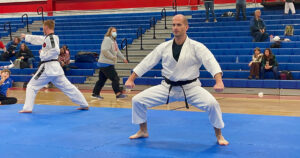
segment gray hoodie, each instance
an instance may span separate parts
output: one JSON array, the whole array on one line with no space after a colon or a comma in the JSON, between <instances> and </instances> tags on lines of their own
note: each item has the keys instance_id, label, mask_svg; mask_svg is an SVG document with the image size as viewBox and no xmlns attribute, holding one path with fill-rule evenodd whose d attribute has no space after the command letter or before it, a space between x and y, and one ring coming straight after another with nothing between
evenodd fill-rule
<instances>
[{"instance_id":1,"label":"gray hoodie","mask_svg":"<svg viewBox=\"0 0 300 158\"><path fill-rule=\"evenodd\" d=\"M118 47L116 52L114 46L114 42L115 40L111 37L105 36L101 45L101 51L100 56L98 62L103 63L111 64L114 65L117 61L117 57L120 57L123 61L125 58L124 56L120 51Z\"/></svg>"}]
</instances>

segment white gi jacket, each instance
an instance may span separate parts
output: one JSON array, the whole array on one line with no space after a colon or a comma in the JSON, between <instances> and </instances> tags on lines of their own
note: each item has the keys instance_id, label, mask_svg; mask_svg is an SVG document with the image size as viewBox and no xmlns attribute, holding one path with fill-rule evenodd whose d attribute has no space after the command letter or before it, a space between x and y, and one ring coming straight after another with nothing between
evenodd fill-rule
<instances>
[{"instance_id":1,"label":"white gi jacket","mask_svg":"<svg viewBox=\"0 0 300 158\"><path fill-rule=\"evenodd\" d=\"M182 47L178 61L178 62L174 59L172 50L172 46L174 39L165 42L156 47L153 51L149 54L135 67L133 71L140 77L159 63L160 60L162 60L162 75L170 80L175 82L180 81L192 80L199 77L200 73L199 70L202 64L205 66L206 70L210 72L213 77L218 73L222 72L221 68L213 55L206 46L199 42L192 40L187 37Z\"/></svg>"},{"instance_id":2,"label":"white gi jacket","mask_svg":"<svg viewBox=\"0 0 300 158\"><path fill-rule=\"evenodd\" d=\"M46 36L26 35L25 37L25 41L35 45L42 45L40 56L41 61L48 61L54 59L58 59L59 53L60 55L59 43L59 39L57 35L56 35L51 34ZM64 72L59 62L57 61L53 61L51 62L47 62L41 65L39 68L38 72L40 71L43 66L45 66L45 69L42 75L53 76L64 75Z\"/></svg>"}]
</instances>

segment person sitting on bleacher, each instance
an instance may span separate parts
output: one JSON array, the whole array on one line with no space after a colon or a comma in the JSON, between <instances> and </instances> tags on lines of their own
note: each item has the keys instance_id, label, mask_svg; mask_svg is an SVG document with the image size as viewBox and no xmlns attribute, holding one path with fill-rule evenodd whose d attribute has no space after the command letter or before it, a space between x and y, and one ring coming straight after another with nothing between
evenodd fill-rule
<instances>
[{"instance_id":1,"label":"person sitting on bleacher","mask_svg":"<svg viewBox=\"0 0 300 158\"><path fill-rule=\"evenodd\" d=\"M58 59L58 60L64 71L68 71L70 68L69 69L70 59L70 52L67 46L65 45L61 48L60 49L60 53Z\"/></svg>"},{"instance_id":2,"label":"person sitting on bleacher","mask_svg":"<svg viewBox=\"0 0 300 158\"><path fill-rule=\"evenodd\" d=\"M261 78L264 79L265 72L268 71L272 71L274 75L274 79L278 79L278 63L277 63L275 55L273 55L270 48L266 48L264 52L264 53L261 64Z\"/></svg>"},{"instance_id":3,"label":"person sitting on bleacher","mask_svg":"<svg viewBox=\"0 0 300 158\"><path fill-rule=\"evenodd\" d=\"M4 50L2 51L5 52L7 51L5 46L1 40L0 42L0 48Z\"/></svg>"},{"instance_id":4,"label":"person sitting on bleacher","mask_svg":"<svg viewBox=\"0 0 300 158\"><path fill-rule=\"evenodd\" d=\"M261 64L262 57L263 55L261 53L260 48L257 47L254 49L254 53L252 57L252 61L249 64L250 70L250 74L248 78L248 79L252 79L252 76L255 76L255 79L259 79L260 64Z\"/></svg>"},{"instance_id":5,"label":"person sitting on bleacher","mask_svg":"<svg viewBox=\"0 0 300 158\"><path fill-rule=\"evenodd\" d=\"M10 42L6 45L7 51L4 52L1 56L1 60L4 61L15 60L16 52L17 54L16 50L19 50L21 40L19 39L21 38L15 37L13 41Z\"/></svg>"},{"instance_id":6,"label":"person sitting on bleacher","mask_svg":"<svg viewBox=\"0 0 300 158\"><path fill-rule=\"evenodd\" d=\"M266 26L263 19L259 17L261 16L261 10L256 10L255 13L254 17L251 19L250 24L251 35L253 36L254 40L254 42L262 42L266 41L269 37L268 33L266 33Z\"/></svg>"},{"instance_id":7,"label":"person sitting on bleacher","mask_svg":"<svg viewBox=\"0 0 300 158\"><path fill-rule=\"evenodd\" d=\"M21 70L23 68L33 68L34 56L31 51L24 42L22 45L21 43L21 47L17 55L17 60L20 60L20 66Z\"/></svg>"}]
</instances>

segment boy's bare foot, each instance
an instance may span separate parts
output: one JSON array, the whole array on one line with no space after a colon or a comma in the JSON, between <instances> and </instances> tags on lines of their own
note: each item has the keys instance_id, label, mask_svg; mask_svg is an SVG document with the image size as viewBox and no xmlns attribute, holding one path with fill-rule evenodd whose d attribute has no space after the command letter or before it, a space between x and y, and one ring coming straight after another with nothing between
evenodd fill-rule
<instances>
[{"instance_id":1,"label":"boy's bare foot","mask_svg":"<svg viewBox=\"0 0 300 158\"><path fill-rule=\"evenodd\" d=\"M225 146L229 144L230 143L226 140L225 139L222 135L218 135L220 136L217 136L217 140L219 145Z\"/></svg>"},{"instance_id":2,"label":"boy's bare foot","mask_svg":"<svg viewBox=\"0 0 300 158\"><path fill-rule=\"evenodd\" d=\"M148 132L145 132L140 130L135 134L130 136L129 138L132 139L145 138L149 137L149 136Z\"/></svg>"},{"instance_id":3,"label":"boy's bare foot","mask_svg":"<svg viewBox=\"0 0 300 158\"><path fill-rule=\"evenodd\" d=\"M78 110L89 110L89 107L80 107L78 108L76 109Z\"/></svg>"},{"instance_id":4,"label":"boy's bare foot","mask_svg":"<svg viewBox=\"0 0 300 158\"><path fill-rule=\"evenodd\" d=\"M32 111L20 110L19 113L32 113Z\"/></svg>"}]
</instances>

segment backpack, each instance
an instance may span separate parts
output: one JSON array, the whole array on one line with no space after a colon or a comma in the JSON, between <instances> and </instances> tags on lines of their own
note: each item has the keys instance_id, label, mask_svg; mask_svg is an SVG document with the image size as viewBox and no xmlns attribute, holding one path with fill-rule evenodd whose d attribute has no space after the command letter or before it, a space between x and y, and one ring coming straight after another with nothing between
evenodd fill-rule
<instances>
[{"instance_id":1,"label":"backpack","mask_svg":"<svg viewBox=\"0 0 300 158\"><path fill-rule=\"evenodd\" d=\"M293 80L293 78L291 72L289 71L283 70L285 71L281 71L280 75L280 79L283 80Z\"/></svg>"},{"instance_id":2,"label":"backpack","mask_svg":"<svg viewBox=\"0 0 300 158\"><path fill-rule=\"evenodd\" d=\"M284 35L287 36L293 36L294 34L294 29L293 25L287 25L285 28L285 30Z\"/></svg>"},{"instance_id":3,"label":"backpack","mask_svg":"<svg viewBox=\"0 0 300 158\"><path fill-rule=\"evenodd\" d=\"M75 60L76 64L78 62L88 63L86 62L90 63L98 61L97 60L98 54L95 52L78 52L75 56Z\"/></svg>"}]
</instances>

